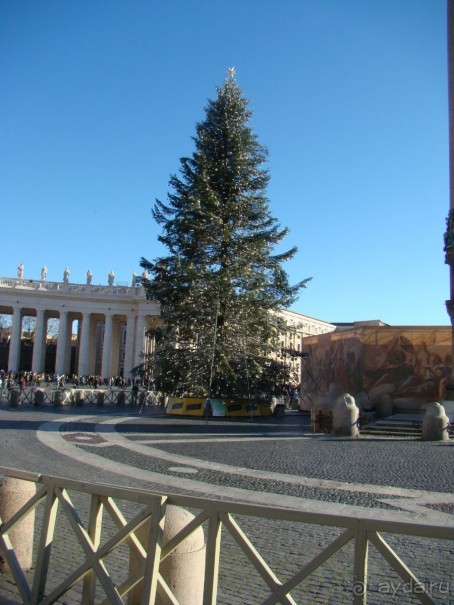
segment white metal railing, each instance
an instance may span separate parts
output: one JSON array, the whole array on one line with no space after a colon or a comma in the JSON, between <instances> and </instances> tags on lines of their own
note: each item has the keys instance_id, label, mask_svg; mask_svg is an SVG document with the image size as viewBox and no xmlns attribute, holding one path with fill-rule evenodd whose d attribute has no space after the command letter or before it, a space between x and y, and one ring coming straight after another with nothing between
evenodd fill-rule
<instances>
[{"instance_id":1,"label":"white metal railing","mask_svg":"<svg viewBox=\"0 0 454 605\"><path fill-rule=\"evenodd\" d=\"M159 406L162 396L159 392L141 390L137 393L131 389L123 389L106 387L70 388L57 389L54 387L28 387L20 392L20 399L14 399L12 393L16 390L16 398L19 389L15 388L8 392L5 388L0 395L0 401L7 399L11 404L40 406L59 405L69 406L86 405L130 405L135 406L150 405ZM103 394L103 400L101 404L98 399L99 394ZM56 402L56 393L60 398ZM39 396L37 400L37 392Z\"/></svg>"},{"instance_id":2,"label":"white metal railing","mask_svg":"<svg viewBox=\"0 0 454 605\"><path fill-rule=\"evenodd\" d=\"M349 543L353 544L351 599L354 605L366 605L368 590L368 547L371 543L406 585L412 586L413 596L425 605L437 603L426 585L395 552L382 535L428 538L445 541L454 539L454 525L391 520L374 516L366 517L303 511L214 500L202 498L93 484L0 467L0 473L11 477L36 482L37 493L0 527L0 550L7 561L23 603L31 605L49 605L59 599L78 582L83 580L82 603L86 605L99 601L99 592L105 597L103 603L123 604L123 599L136 584L143 580L143 603L154 603L157 593L164 603L179 604L159 572L159 564L186 538L199 527L205 527L206 549L203 605L216 604L220 555L224 542L221 538L221 528L227 531L248 559L267 587L268 596L261 601L264 605L296 603L290 592ZM239 523L238 516L249 519L287 522L338 528L340 533L285 581L281 581ZM21 569L8 535L12 528L40 505L44 506L33 575L31 582ZM52 573L51 563L58 515L66 517L69 523L64 535L65 542L72 531L83 554L83 560L47 591L47 582ZM125 544L142 560L140 570L115 582L105 560L115 549ZM198 511L193 519L166 545L161 546L162 529L167 504ZM151 521L148 543L141 545L135 533L147 520ZM128 521L117 502L135 503L136 507ZM104 532L106 517L115 527L115 531ZM84 524L80 510L88 511ZM85 506L74 503L85 497ZM410 547L408 554L411 561L413 554ZM234 585L235 576L228 579ZM128 564L123 566L127 573Z\"/></svg>"}]
</instances>

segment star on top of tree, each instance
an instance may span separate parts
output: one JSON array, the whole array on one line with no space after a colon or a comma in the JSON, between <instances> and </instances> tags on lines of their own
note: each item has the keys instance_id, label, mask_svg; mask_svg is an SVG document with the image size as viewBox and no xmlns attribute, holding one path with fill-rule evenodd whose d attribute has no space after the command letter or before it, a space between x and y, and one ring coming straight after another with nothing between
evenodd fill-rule
<instances>
[{"instance_id":1,"label":"star on top of tree","mask_svg":"<svg viewBox=\"0 0 454 605\"><path fill-rule=\"evenodd\" d=\"M229 68L228 69L228 77L230 78L234 78L236 73L235 67L231 67Z\"/></svg>"}]
</instances>

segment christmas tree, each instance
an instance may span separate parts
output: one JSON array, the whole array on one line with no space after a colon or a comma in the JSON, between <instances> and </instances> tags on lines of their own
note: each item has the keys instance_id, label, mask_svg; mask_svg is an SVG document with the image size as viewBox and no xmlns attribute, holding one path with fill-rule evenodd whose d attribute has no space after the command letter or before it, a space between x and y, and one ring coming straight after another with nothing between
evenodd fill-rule
<instances>
[{"instance_id":1,"label":"christmas tree","mask_svg":"<svg viewBox=\"0 0 454 605\"><path fill-rule=\"evenodd\" d=\"M162 324L155 330L156 348L144 366L152 366L158 387L169 393L240 398L249 397L258 390L268 390L273 381L284 377L282 364L271 360L279 350L278 336L286 329L280 310L292 304L307 280L291 286L282 265L296 253L296 247L282 254L273 254L273 250L288 233L271 214L266 191L269 180L267 153L248 124L252 114L231 69L215 100L208 100L204 121L196 125L195 150L191 157L180 158L180 174L171 176L167 203L156 200L152 216L163 229L159 239L168 250L168 254L151 262L142 257L141 265L150 275L144 282L148 298L160 302Z\"/></svg>"}]
</instances>

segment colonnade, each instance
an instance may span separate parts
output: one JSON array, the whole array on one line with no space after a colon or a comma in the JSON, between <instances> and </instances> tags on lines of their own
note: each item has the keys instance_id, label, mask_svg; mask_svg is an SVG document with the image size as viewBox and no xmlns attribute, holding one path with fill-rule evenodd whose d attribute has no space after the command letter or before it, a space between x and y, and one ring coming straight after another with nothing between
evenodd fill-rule
<instances>
[{"instance_id":1,"label":"colonnade","mask_svg":"<svg viewBox=\"0 0 454 605\"><path fill-rule=\"evenodd\" d=\"M76 346L76 364L75 373L80 376L98 374L103 377L123 374L126 378L133 368L141 363L143 354L149 348L146 337L147 316L134 314L123 315L112 313L100 313L60 311L58 315L59 324L54 372L59 375L70 373L71 347ZM36 313L35 318L32 361L32 371L39 374L45 370L45 357L47 334L47 319L55 316L53 312L42 309L27 309L26 314ZM15 307L12 316L8 362L8 370L20 371L20 362L22 323L25 314L22 308ZM73 332L73 321L78 322L77 331Z\"/></svg>"},{"instance_id":2,"label":"colonnade","mask_svg":"<svg viewBox=\"0 0 454 605\"><path fill-rule=\"evenodd\" d=\"M31 370L36 373L50 371L46 364L47 325L50 318L58 319L59 327L56 347L54 372L59 375L75 372L78 376L97 375L103 377L123 375L127 379L132 369L142 363L144 353L151 353L152 343L147 333L150 322L159 317L159 307L156 302L147 300L142 286L124 287L82 285L7 278L0 278L0 314L11 314L11 327L9 331L9 349L7 370L19 371L27 368L21 367L21 342L23 331L23 317L34 317L33 342Z\"/></svg>"}]
</instances>

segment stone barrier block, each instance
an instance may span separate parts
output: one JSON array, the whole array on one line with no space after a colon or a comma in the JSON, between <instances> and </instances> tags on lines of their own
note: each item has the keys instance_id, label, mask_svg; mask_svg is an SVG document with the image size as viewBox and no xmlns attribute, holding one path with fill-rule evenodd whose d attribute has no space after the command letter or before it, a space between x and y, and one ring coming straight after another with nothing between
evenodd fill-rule
<instances>
[{"instance_id":1,"label":"stone barrier block","mask_svg":"<svg viewBox=\"0 0 454 605\"><path fill-rule=\"evenodd\" d=\"M10 407L15 408L20 407L21 405L22 397L22 393L20 390L16 389L12 389L10 392Z\"/></svg>"},{"instance_id":2,"label":"stone barrier block","mask_svg":"<svg viewBox=\"0 0 454 605\"><path fill-rule=\"evenodd\" d=\"M446 414L443 406L437 402L427 404L425 414L422 420L422 439L430 441L445 441L449 440L449 434L448 430L449 424L449 419Z\"/></svg>"},{"instance_id":3,"label":"stone barrier block","mask_svg":"<svg viewBox=\"0 0 454 605\"><path fill-rule=\"evenodd\" d=\"M32 482L0 475L0 516L2 523L7 521L29 500L36 494L36 484ZM29 570L32 565L32 556L35 516L34 509L10 530L8 534L18 561L23 571ZM9 568L0 548L0 573L9 573Z\"/></svg>"},{"instance_id":4,"label":"stone barrier block","mask_svg":"<svg viewBox=\"0 0 454 605\"><path fill-rule=\"evenodd\" d=\"M170 588L180 605L192 605L201 604L203 600L204 572L205 568L205 545L203 529L199 526L195 531L179 544L160 564L159 571L163 578ZM167 505L161 548L166 544L186 526L195 517L191 513L179 507ZM142 581L128 593L128 605L140 605L142 601ZM142 545L146 547L150 526L149 522L143 524L136 534ZM131 551L129 570L130 576L137 571L141 564L141 560ZM155 603L161 605L165 602L157 595Z\"/></svg>"},{"instance_id":5,"label":"stone barrier block","mask_svg":"<svg viewBox=\"0 0 454 605\"><path fill-rule=\"evenodd\" d=\"M359 409L356 405L354 398L350 395L344 392L337 400L333 410L333 434L337 436L357 437L359 433L358 421L359 417Z\"/></svg>"},{"instance_id":6,"label":"stone barrier block","mask_svg":"<svg viewBox=\"0 0 454 605\"><path fill-rule=\"evenodd\" d=\"M41 390L39 389L35 391L34 396L34 406L36 407L40 407L44 405L44 392Z\"/></svg>"},{"instance_id":7,"label":"stone barrier block","mask_svg":"<svg viewBox=\"0 0 454 605\"><path fill-rule=\"evenodd\" d=\"M57 406L61 406L63 405L64 395L64 391L60 390L54 390L53 393L52 400L54 405Z\"/></svg>"}]
</instances>

